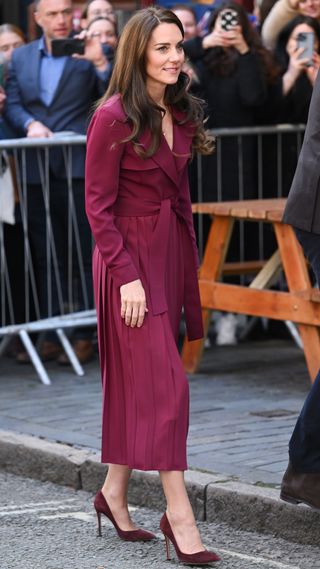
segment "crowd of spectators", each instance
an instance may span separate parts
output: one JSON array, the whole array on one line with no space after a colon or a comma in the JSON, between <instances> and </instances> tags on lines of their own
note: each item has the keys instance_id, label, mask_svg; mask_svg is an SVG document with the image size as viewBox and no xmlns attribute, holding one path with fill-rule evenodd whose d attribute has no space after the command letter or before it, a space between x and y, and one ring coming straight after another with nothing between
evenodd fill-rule
<instances>
[{"instance_id":1,"label":"crowd of spectators","mask_svg":"<svg viewBox=\"0 0 320 569\"><path fill-rule=\"evenodd\" d=\"M306 123L313 88L320 63L320 0L256 0L249 13L242 3L216 0L199 18L196 4L169 4L184 26L186 62L184 70L190 77L190 89L207 102L208 128L250 127L262 124ZM0 135L2 139L16 137L50 137L57 131L72 131L84 135L93 104L105 90L110 78L119 35L116 11L109 0L89 0L76 24L71 0L36 0L33 4L40 38L29 42L21 30L8 22L0 25ZM57 256L59 260L60 285L52 268L52 300L48 307L45 209L41 189L41 181L36 156L30 152L27 162L27 176L29 208L29 238L33 247L41 316L60 313L66 296L68 260L66 256L67 220L67 183L62 157L58 151L50 154L50 208ZM216 156L203 159L202 201L227 200L257 197L256 140L247 136L242 143L240 164L238 139L230 137L219 140L219 161ZM83 207L83 179L84 151L75 149L72 162L75 206L78 220L81 249L84 261L83 269L89 295L85 303L80 293L78 310L92 303L90 255L91 241ZM85 51L83 56L52 57L50 40L75 36L85 40ZM91 330L83 330L74 340L78 357L85 363L92 355ZM66 363L53 335L47 337L42 352L43 359L60 358L60 363ZM288 143L284 154L287 164L282 164L287 177L283 192L288 191L297 156ZM263 163L268 171L266 195L275 179L267 162L275 148L268 145ZM306 57L299 41L303 37L311 38L313 49L311 60ZM16 247L18 233L14 234L7 229L6 246L9 256ZM190 170L192 198L197 201L196 172L194 166ZM255 247L249 247L256 241L247 233L249 257L256 256ZM225 21L226 10L234 18L230 25ZM26 354L18 355L21 361L27 361Z\"/></svg>"}]
</instances>

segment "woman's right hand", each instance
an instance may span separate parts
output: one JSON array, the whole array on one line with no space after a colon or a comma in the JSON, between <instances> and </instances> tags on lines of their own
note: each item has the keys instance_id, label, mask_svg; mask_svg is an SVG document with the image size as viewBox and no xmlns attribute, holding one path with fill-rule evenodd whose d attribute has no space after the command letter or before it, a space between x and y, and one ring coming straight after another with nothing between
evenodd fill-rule
<instances>
[{"instance_id":1,"label":"woman's right hand","mask_svg":"<svg viewBox=\"0 0 320 569\"><path fill-rule=\"evenodd\" d=\"M286 72L282 78L282 90L285 97L293 87L296 81L301 74L307 70L306 64L308 63L308 58L299 59L305 48L299 48L297 49L288 49L288 53L290 58L288 68Z\"/></svg>"},{"instance_id":2,"label":"woman's right hand","mask_svg":"<svg viewBox=\"0 0 320 569\"><path fill-rule=\"evenodd\" d=\"M303 58L299 57L304 53L304 48L302 47L300 48L292 49L288 48L289 58L290 56L288 70L290 72L297 77L304 71L306 70L306 64L308 63L309 59L307 58Z\"/></svg>"},{"instance_id":3,"label":"woman's right hand","mask_svg":"<svg viewBox=\"0 0 320 569\"><path fill-rule=\"evenodd\" d=\"M141 327L143 323L145 315L148 310L146 306L146 299L145 292L140 279L139 279L120 286L121 306L121 316L125 321L125 325L132 327Z\"/></svg>"},{"instance_id":4,"label":"woman's right hand","mask_svg":"<svg viewBox=\"0 0 320 569\"><path fill-rule=\"evenodd\" d=\"M215 23L213 30L209 34L204 37L202 41L202 45L203 49L207 49L219 46L220 47L231 47L230 38L230 30L229 32L222 29L220 23L220 18L218 17Z\"/></svg>"},{"instance_id":5,"label":"woman's right hand","mask_svg":"<svg viewBox=\"0 0 320 569\"><path fill-rule=\"evenodd\" d=\"M214 29L211 33L205 36L202 41L202 45L203 49L208 49L214 47L220 46L221 47L228 47L228 43L224 36L222 32L216 29Z\"/></svg>"}]
</instances>

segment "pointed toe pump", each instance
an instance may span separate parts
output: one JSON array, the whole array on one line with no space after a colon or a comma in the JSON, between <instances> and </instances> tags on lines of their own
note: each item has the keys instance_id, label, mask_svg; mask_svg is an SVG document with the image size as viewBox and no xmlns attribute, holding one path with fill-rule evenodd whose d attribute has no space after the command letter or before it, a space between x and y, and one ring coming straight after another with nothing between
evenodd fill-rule
<instances>
[{"instance_id":1,"label":"pointed toe pump","mask_svg":"<svg viewBox=\"0 0 320 569\"><path fill-rule=\"evenodd\" d=\"M187 554L182 552L179 548L171 528L170 524L165 512L160 522L160 528L165 538L167 556L167 560L171 560L170 553L170 541L173 545L177 556L180 562L186 565L195 566L207 565L214 562L220 561L220 557L215 553L207 550L201 551L191 554Z\"/></svg>"},{"instance_id":2,"label":"pointed toe pump","mask_svg":"<svg viewBox=\"0 0 320 569\"><path fill-rule=\"evenodd\" d=\"M125 531L120 529L120 528L115 520L106 500L105 499L101 491L99 491L95 497L94 503L94 507L96 511L98 522L98 534L100 538L102 534L101 531L101 514L103 514L110 520L118 534L121 539L127 541L149 541L155 539L156 536L152 533L141 529Z\"/></svg>"}]
</instances>

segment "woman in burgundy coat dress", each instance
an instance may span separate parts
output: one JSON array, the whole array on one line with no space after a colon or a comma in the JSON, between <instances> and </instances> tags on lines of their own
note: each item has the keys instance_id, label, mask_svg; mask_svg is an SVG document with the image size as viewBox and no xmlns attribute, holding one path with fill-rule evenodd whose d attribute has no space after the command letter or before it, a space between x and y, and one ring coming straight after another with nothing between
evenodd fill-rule
<instances>
[{"instance_id":1,"label":"woman in burgundy coat dress","mask_svg":"<svg viewBox=\"0 0 320 569\"><path fill-rule=\"evenodd\" d=\"M189 193L187 165L193 149L205 153L211 152L213 144L203 128L203 111L199 101L187 93L187 78L181 71L184 59L182 25L176 16L168 10L148 8L135 14L122 32L110 85L91 122L88 133L86 172L86 209L96 244L93 265L103 391L102 461L109 464L107 478L95 501L100 530L101 512L111 519L120 537L129 540L148 540L154 538L153 534L136 528L129 516L127 505L127 488L131 469L159 470L167 502L167 511L160 523L168 545L171 539L180 560L190 564L218 561L218 556L203 547L184 485L183 471L187 468L186 447L188 424L189 390L176 345L182 306L184 306L188 336L190 340L202 337L202 326L197 277L197 254Z\"/></svg>"}]
</instances>

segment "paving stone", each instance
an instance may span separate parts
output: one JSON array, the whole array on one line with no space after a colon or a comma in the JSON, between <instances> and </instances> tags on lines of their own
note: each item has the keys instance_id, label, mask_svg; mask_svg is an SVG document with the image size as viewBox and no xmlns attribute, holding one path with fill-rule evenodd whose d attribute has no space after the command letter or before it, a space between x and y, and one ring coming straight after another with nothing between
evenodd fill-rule
<instances>
[{"instance_id":1,"label":"paving stone","mask_svg":"<svg viewBox=\"0 0 320 569\"><path fill-rule=\"evenodd\" d=\"M189 467L215 473L223 473L244 481L279 484L287 457L288 441L297 416L310 385L303 354L291 341L273 340L265 342L249 342L230 347L213 347L205 352L199 373L189 377L191 401L190 428L188 441ZM88 448L100 455L101 433L101 388L100 373L97 359L85 367L86 375L80 378L75 376L71 369L58 367L54 362L46 365L53 384L48 387L42 385L31 366L20 366L11 359L3 357L0 361L0 428L45 438L50 441L59 441L78 448ZM281 417L281 410L292 413ZM87 470L87 480L94 475ZM98 468L97 481L102 472ZM271 418L264 415L268 413L274 414Z\"/></svg>"}]
</instances>

